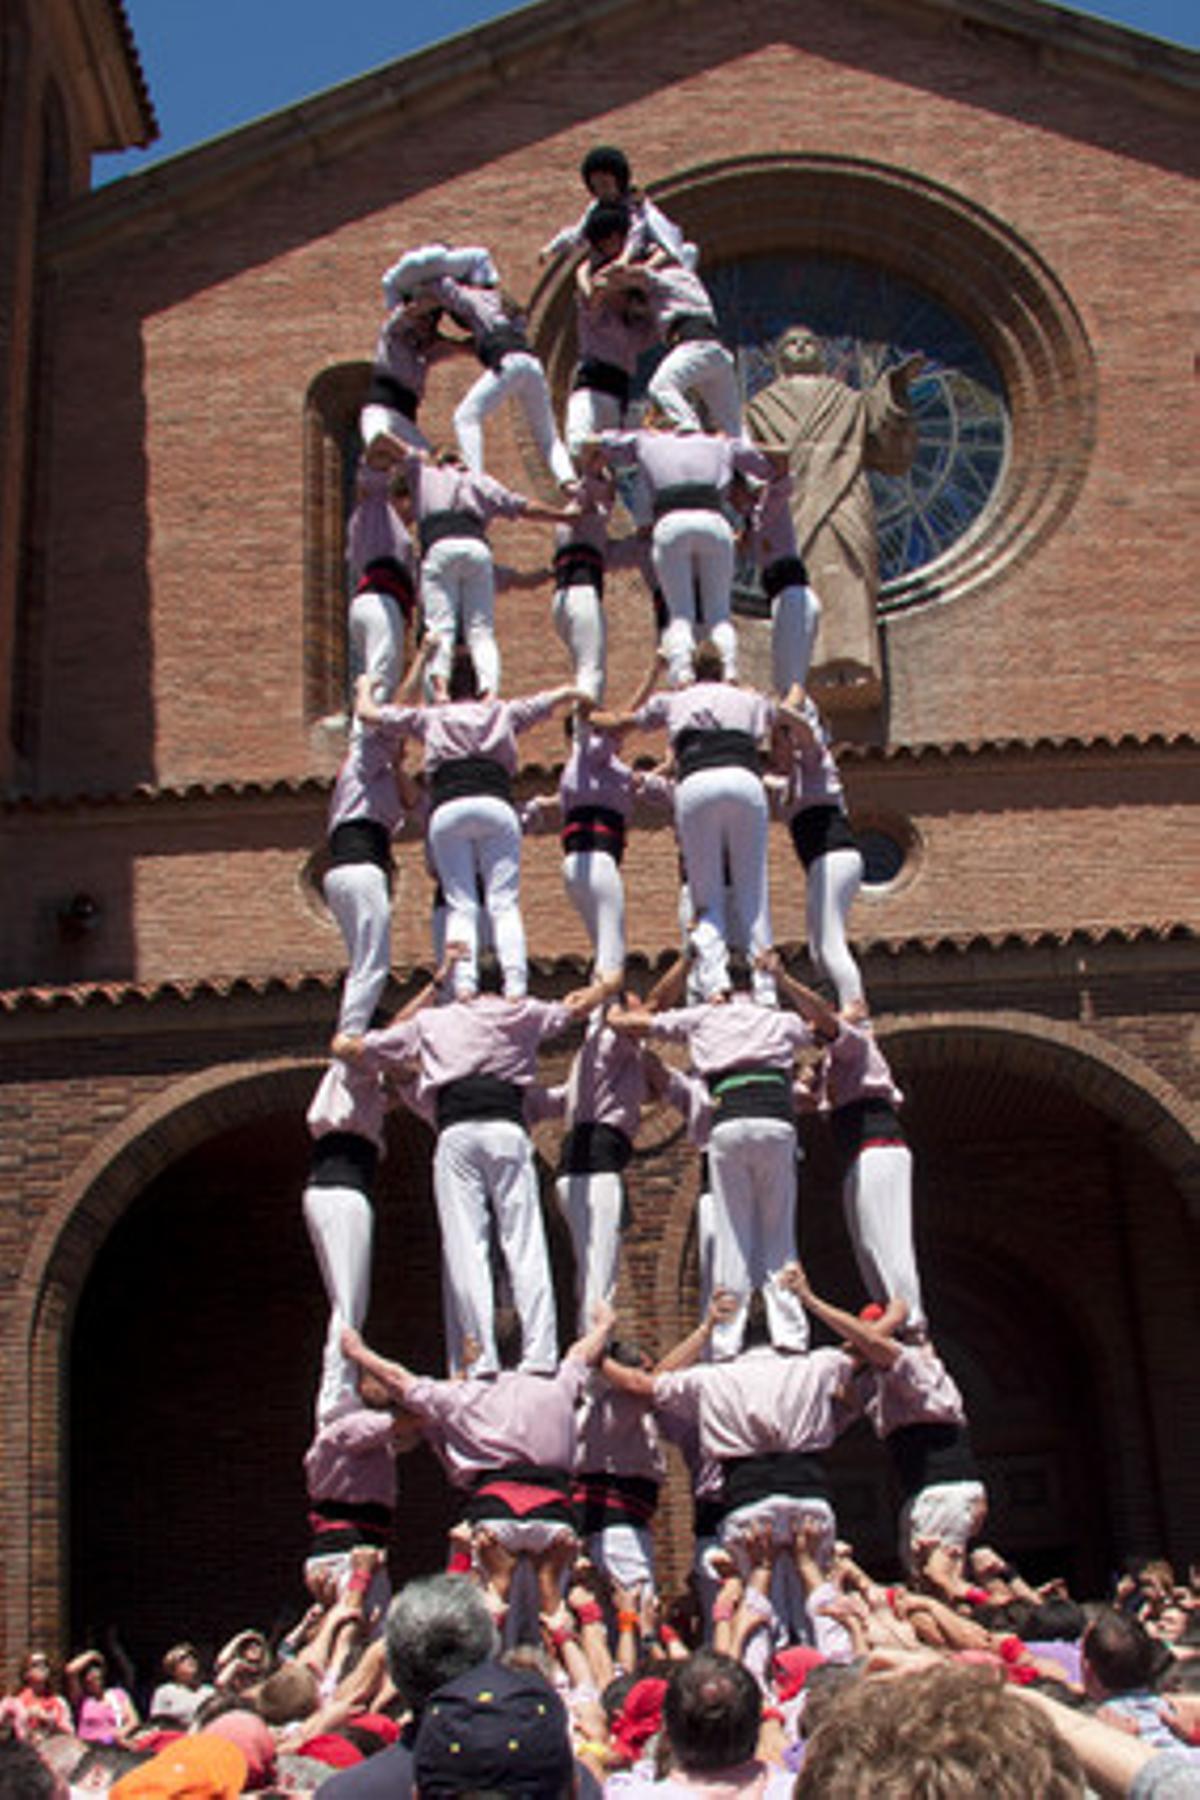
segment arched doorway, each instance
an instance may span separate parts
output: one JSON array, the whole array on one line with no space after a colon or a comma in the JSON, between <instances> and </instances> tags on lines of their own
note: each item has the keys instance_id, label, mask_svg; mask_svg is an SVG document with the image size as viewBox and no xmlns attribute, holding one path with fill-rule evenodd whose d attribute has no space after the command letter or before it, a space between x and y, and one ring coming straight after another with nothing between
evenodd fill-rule
<instances>
[{"instance_id":1,"label":"arched doorway","mask_svg":"<svg viewBox=\"0 0 1200 1800\"><path fill-rule=\"evenodd\" d=\"M1186 1559L1194 1539L1194 1447L1200 1440L1200 1399L1183 1373L1193 1360L1200 1285L1194 1131L1187 1105L1147 1066L1083 1027L1016 1013L882 1019L879 1032L907 1097L905 1125L914 1152L917 1249L934 1334L967 1399L974 1442L993 1497L989 1535L1034 1576L1064 1573L1085 1593L1100 1592L1120 1555L1152 1549ZM824 1127L805 1124L797 1234L817 1291L845 1305L864 1300L841 1214L838 1171ZM880 1452L866 1426L844 1437L832 1456L840 1524L868 1567L884 1570L895 1556L894 1504ZM694 1179L672 1204L658 1286L659 1312L686 1327L695 1307L694 1257L688 1236Z\"/></svg>"}]
</instances>

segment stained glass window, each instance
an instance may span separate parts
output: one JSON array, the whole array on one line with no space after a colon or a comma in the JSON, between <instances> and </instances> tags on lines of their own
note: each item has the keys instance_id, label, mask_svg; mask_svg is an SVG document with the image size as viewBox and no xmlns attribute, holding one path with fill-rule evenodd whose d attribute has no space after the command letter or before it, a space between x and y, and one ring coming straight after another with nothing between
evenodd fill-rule
<instances>
[{"instance_id":1,"label":"stained glass window","mask_svg":"<svg viewBox=\"0 0 1200 1800\"><path fill-rule=\"evenodd\" d=\"M908 282L870 264L840 257L771 253L707 267L703 274L715 302L725 341L736 353L744 391L749 398L774 377L768 349L788 324L805 323L821 338L828 372L859 388L869 386L884 369L919 350L927 364L909 389L918 428L918 447L911 469L900 477L870 472L878 519L882 606L888 606L887 584L924 566L961 537L982 515L1003 471L1009 443L1008 408L1000 374L972 332L944 306Z\"/></svg>"}]
</instances>

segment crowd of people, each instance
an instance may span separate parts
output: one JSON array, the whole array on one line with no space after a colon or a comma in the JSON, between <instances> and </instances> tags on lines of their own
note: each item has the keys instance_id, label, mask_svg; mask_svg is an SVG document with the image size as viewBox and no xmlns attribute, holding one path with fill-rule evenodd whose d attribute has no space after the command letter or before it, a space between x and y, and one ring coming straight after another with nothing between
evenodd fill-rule
<instances>
[{"instance_id":1,"label":"crowd of people","mask_svg":"<svg viewBox=\"0 0 1200 1800\"><path fill-rule=\"evenodd\" d=\"M192 1644L169 1650L153 1694L113 1683L94 1649L68 1663L63 1697L42 1654L28 1656L0 1745L0 1796L105 1789L124 1796L326 1791L335 1800L413 1792L820 1795L1178 1793L1200 1791L1200 1577L1146 1564L1103 1606L1080 1607L1057 1581L1037 1589L979 1539L988 1511L961 1393L935 1347L915 1254L903 1097L877 1039L846 923L863 871L826 725L804 688L820 613L793 526L792 474L782 446L748 436L737 377L691 243L635 185L625 156L609 146L584 158L587 210L543 252L575 259L579 361L561 429L523 318L484 247L431 244L408 249L388 271L349 545L355 714L331 804L325 898L345 938L348 965L330 1057L308 1112L313 1154L302 1204L329 1308L305 1478L311 1541L304 1573L312 1608L280 1643L246 1630L223 1648L207 1681ZM674 1107L699 1155L700 1320L669 1350L614 1334L626 1181L644 1107ZM446 1371L413 1371L364 1343L375 1229L371 1195L390 1109L403 1105L434 1130ZM502 698L489 522L523 516L555 528L553 621L572 666L569 684ZM628 985L622 858L628 834L652 808L673 816L680 858L682 955L645 995ZM531 996L520 884L522 832L561 832L564 886L592 946L588 984L556 1001ZM798 1114L824 1122L841 1157L844 1218L867 1304L817 1294L797 1252ZM839 1533L824 1453L861 1417L881 1443L880 1477L896 1491L899 1584L873 1581ZM433 979L384 1026L375 1017L389 973L393 838L419 822L432 880ZM396 1459L425 1443L462 1501L445 1568L391 1592L387 1552L402 1517ZM661 628L657 663L625 707L606 708L605 567L639 567ZM575 1252L576 1339L562 1355L530 1127L550 1118L565 1126L555 1190ZM805 879L808 951L821 991L795 980L773 945L766 850L772 814L787 823ZM667 1601L656 1574L654 1524L669 1444L679 1452L692 1484L693 1562L686 1595ZM520 405L558 496L549 506L508 489L485 471L486 420L508 401ZM754 554L771 615L773 692L741 684L731 603L736 543ZM557 793L514 804L519 735L562 708L571 745ZM418 421L429 370L470 355L482 370L454 411L455 446L435 450ZM575 1046L565 1082L539 1081L539 1048L570 1033ZM634 733L666 733L666 755L653 771L622 759ZM646 352L659 353L644 399L634 397Z\"/></svg>"}]
</instances>

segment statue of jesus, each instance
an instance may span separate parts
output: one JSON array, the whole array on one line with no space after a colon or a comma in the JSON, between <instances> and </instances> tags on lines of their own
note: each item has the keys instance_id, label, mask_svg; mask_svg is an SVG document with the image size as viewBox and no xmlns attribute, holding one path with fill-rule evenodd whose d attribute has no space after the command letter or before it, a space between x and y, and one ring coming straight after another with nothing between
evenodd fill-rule
<instances>
[{"instance_id":1,"label":"statue of jesus","mask_svg":"<svg viewBox=\"0 0 1200 1800\"><path fill-rule=\"evenodd\" d=\"M765 449L786 456L793 484L791 505L798 549L823 612L808 684L816 697L834 708L868 708L882 698L882 662L876 615L878 568L876 522L867 469L901 475L911 464L918 440L907 388L925 362L919 353L884 371L869 388L859 391L827 373L820 338L807 326L796 324L786 330L772 353L778 377L750 401L745 411L750 432Z\"/></svg>"}]
</instances>

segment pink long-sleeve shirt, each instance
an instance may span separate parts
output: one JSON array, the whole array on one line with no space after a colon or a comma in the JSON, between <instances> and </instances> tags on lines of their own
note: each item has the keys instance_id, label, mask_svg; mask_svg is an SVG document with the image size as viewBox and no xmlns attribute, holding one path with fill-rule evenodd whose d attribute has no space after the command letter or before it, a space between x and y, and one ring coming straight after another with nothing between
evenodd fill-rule
<instances>
[{"instance_id":1,"label":"pink long-sleeve shirt","mask_svg":"<svg viewBox=\"0 0 1200 1800\"><path fill-rule=\"evenodd\" d=\"M888 1063L869 1024L853 1024L842 1020L836 1038L824 1048L820 1069L822 1104L833 1109L862 1099L881 1099L898 1108L903 1104L904 1096L895 1081Z\"/></svg>"},{"instance_id":2,"label":"pink long-sleeve shirt","mask_svg":"<svg viewBox=\"0 0 1200 1800\"><path fill-rule=\"evenodd\" d=\"M890 1369L873 1369L871 1387L865 1402L865 1413L880 1438L906 1425L944 1423L962 1427L967 1423L962 1394L932 1345L905 1346Z\"/></svg>"},{"instance_id":3,"label":"pink long-sleeve shirt","mask_svg":"<svg viewBox=\"0 0 1200 1800\"><path fill-rule=\"evenodd\" d=\"M383 706L376 729L385 742L408 736L418 738L424 746L425 771L433 771L440 763L466 757L487 757L503 766L511 775L516 773L518 762L517 737L549 715L556 705L556 693L548 691L521 698L454 701L432 706Z\"/></svg>"},{"instance_id":4,"label":"pink long-sleeve shirt","mask_svg":"<svg viewBox=\"0 0 1200 1800\"><path fill-rule=\"evenodd\" d=\"M487 993L468 1000L453 1001L441 1007L427 1008L412 1018L366 1034L359 1068L379 1073L417 1061L420 1069L420 1094L481 1072L522 1087L535 1080L537 1049L543 1039L563 1033L574 1021L574 1015L563 1005L527 996L517 1000Z\"/></svg>"},{"instance_id":5,"label":"pink long-sleeve shirt","mask_svg":"<svg viewBox=\"0 0 1200 1800\"><path fill-rule=\"evenodd\" d=\"M697 432L678 433L650 430L601 432L597 440L609 461L618 467L639 466L653 492L683 484L701 484L725 491L735 471L766 478L773 468L763 452L747 440Z\"/></svg>"},{"instance_id":6,"label":"pink long-sleeve shirt","mask_svg":"<svg viewBox=\"0 0 1200 1800\"><path fill-rule=\"evenodd\" d=\"M308 1109L305 1121L314 1140L335 1132L351 1133L373 1142L381 1152L384 1147L384 1125L388 1101L378 1074L359 1065L350 1065L334 1058L324 1073Z\"/></svg>"},{"instance_id":7,"label":"pink long-sleeve shirt","mask_svg":"<svg viewBox=\"0 0 1200 1800\"><path fill-rule=\"evenodd\" d=\"M446 1381L420 1378L407 1391L404 1404L422 1419L425 1435L442 1462L453 1485L466 1488L480 1474L520 1463L566 1472L574 1468L576 1451L576 1404L588 1367L579 1358L567 1357L552 1377L508 1370L489 1380Z\"/></svg>"},{"instance_id":8,"label":"pink long-sleeve shirt","mask_svg":"<svg viewBox=\"0 0 1200 1800\"><path fill-rule=\"evenodd\" d=\"M798 1014L760 1005L744 994L735 993L727 1002L672 1009L654 1015L652 1036L688 1044L692 1067L703 1078L741 1067L769 1067L791 1072L797 1050L815 1042L811 1027Z\"/></svg>"},{"instance_id":9,"label":"pink long-sleeve shirt","mask_svg":"<svg viewBox=\"0 0 1200 1800\"><path fill-rule=\"evenodd\" d=\"M357 476L358 500L348 522L346 558L352 577L357 580L367 565L377 560L391 557L413 576L415 563L411 538L388 494L392 471L374 469L362 462Z\"/></svg>"},{"instance_id":10,"label":"pink long-sleeve shirt","mask_svg":"<svg viewBox=\"0 0 1200 1800\"><path fill-rule=\"evenodd\" d=\"M849 1387L855 1363L842 1351L826 1347L803 1355L784 1355L769 1346L760 1346L727 1361L656 1376L654 1383L654 1405L699 1423L701 1453L719 1461L787 1451L819 1451L828 1448L857 1412L857 1402Z\"/></svg>"},{"instance_id":11,"label":"pink long-sleeve shirt","mask_svg":"<svg viewBox=\"0 0 1200 1800\"><path fill-rule=\"evenodd\" d=\"M309 1500L383 1504L394 1509L397 1485L392 1437L395 1422L390 1410L360 1409L341 1415L318 1430L303 1460Z\"/></svg>"},{"instance_id":12,"label":"pink long-sleeve shirt","mask_svg":"<svg viewBox=\"0 0 1200 1800\"><path fill-rule=\"evenodd\" d=\"M757 740L767 736L775 717L775 704L759 692L718 681L696 681L682 688L662 691L652 695L634 716L636 725L643 729L666 728L672 741L689 729L741 730Z\"/></svg>"}]
</instances>

